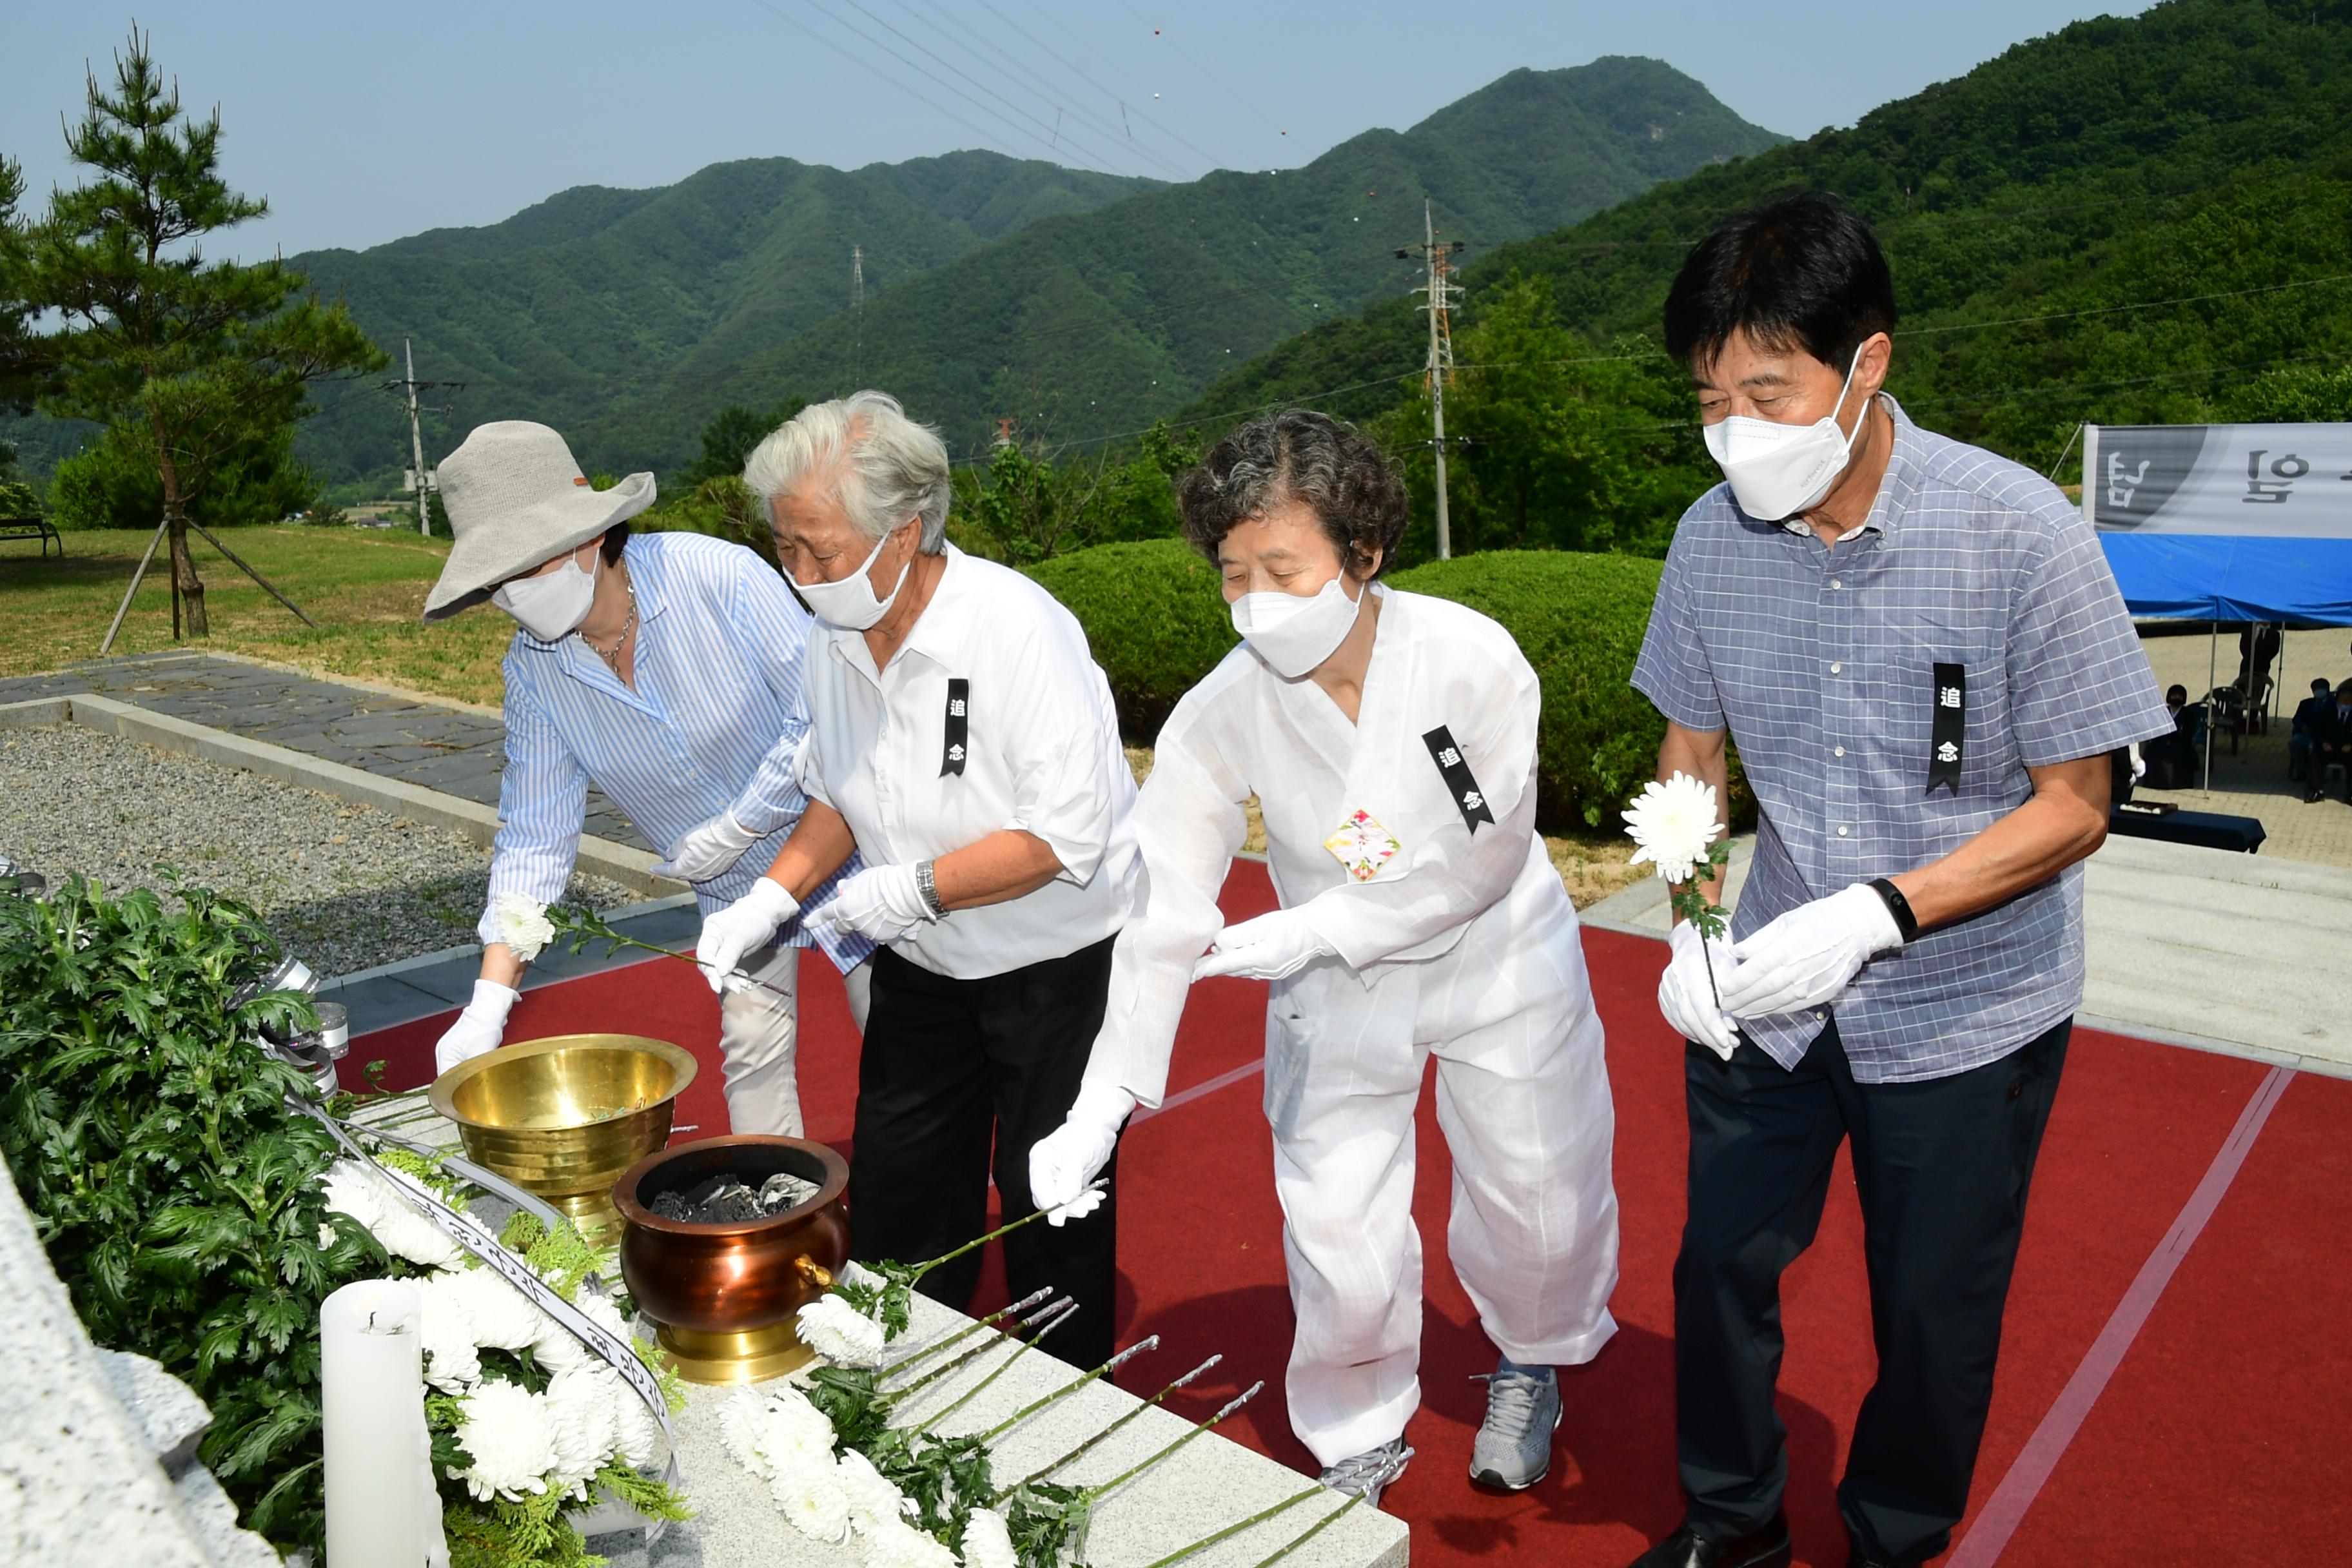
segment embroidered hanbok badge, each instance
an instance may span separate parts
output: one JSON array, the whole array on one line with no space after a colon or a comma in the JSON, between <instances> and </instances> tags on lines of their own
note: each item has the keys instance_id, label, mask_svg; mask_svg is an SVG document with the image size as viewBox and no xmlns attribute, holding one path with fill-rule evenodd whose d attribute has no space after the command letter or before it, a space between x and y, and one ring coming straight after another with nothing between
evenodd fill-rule
<instances>
[{"instance_id":1,"label":"embroidered hanbok badge","mask_svg":"<svg viewBox=\"0 0 2352 1568\"><path fill-rule=\"evenodd\" d=\"M1323 844L1333 854L1354 879L1360 881L1371 879L1402 847L1401 843L1365 811L1357 810Z\"/></svg>"}]
</instances>

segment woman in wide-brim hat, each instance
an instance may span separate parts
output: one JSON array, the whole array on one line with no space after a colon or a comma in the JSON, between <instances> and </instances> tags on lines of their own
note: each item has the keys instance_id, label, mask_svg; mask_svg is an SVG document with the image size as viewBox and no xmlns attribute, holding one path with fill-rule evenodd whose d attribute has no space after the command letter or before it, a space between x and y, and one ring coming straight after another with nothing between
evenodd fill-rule
<instances>
[{"instance_id":1,"label":"woman in wide-brim hat","mask_svg":"<svg viewBox=\"0 0 2352 1568\"><path fill-rule=\"evenodd\" d=\"M559 900L571 877L592 783L668 857L660 869L691 883L705 914L731 903L768 864L806 806L793 764L807 725L801 667L810 618L772 568L741 546L691 533L632 534L628 521L655 500L654 476L635 473L605 491L592 486L557 431L534 422L507 421L479 426L438 468L439 487L455 542L424 611L430 623L488 599L519 625L504 659L506 761L482 936L485 957L471 1001L437 1044L439 1070L499 1046L525 964L505 940L498 914L517 897L539 907ZM730 993L722 1007L725 1093L734 1131L798 1135L803 1130L795 1078L797 950L816 941L850 979L853 1011L863 1016L862 963L872 945L853 933L804 933L795 922L742 962L761 984Z\"/></svg>"}]
</instances>

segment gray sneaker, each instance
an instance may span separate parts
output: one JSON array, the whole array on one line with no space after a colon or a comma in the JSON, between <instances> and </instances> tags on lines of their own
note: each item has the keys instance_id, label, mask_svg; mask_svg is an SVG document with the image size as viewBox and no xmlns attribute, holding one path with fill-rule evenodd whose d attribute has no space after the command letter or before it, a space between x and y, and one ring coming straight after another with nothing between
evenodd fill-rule
<instances>
[{"instance_id":1,"label":"gray sneaker","mask_svg":"<svg viewBox=\"0 0 2352 1568\"><path fill-rule=\"evenodd\" d=\"M1377 1508L1383 1489L1401 1477L1415 1452L1400 1436L1382 1447L1344 1458L1322 1470L1318 1479L1323 1486L1343 1493L1361 1496L1367 1507Z\"/></svg>"},{"instance_id":2,"label":"gray sneaker","mask_svg":"<svg viewBox=\"0 0 2352 1568\"><path fill-rule=\"evenodd\" d=\"M1487 1412L1475 1440L1469 1475L1474 1482L1515 1492L1532 1487L1549 1473L1553 1436L1563 1413L1554 1368L1524 1366L1502 1358L1495 1373L1482 1374L1488 1383Z\"/></svg>"}]
</instances>

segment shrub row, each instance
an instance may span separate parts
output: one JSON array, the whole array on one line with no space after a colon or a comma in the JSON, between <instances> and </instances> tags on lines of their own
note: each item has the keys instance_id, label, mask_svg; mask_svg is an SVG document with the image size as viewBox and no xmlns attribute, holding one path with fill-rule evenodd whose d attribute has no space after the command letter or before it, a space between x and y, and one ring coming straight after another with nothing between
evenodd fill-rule
<instances>
[{"instance_id":1,"label":"shrub row","mask_svg":"<svg viewBox=\"0 0 2352 1568\"><path fill-rule=\"evenodd\" d=\"M1391 579L1397 588L1454 600L1487 615L1511 632L1541 680L1544 701L1538 748L1539 820L1548 831L1614 831L1622 802L1652 774L1664 721L1629 682L1661 573L1658 561L1623 555L1541 551L1488 552L1411 568ZM1030 574L1076 615L1112 687L1129 742L1150 744L1176 700L1219 661L1235 642L1213 569L1178 540L1096 546L1040 563ZM1750 815L1735 766L1734 818Z\"/></svg>"}]
</instances>

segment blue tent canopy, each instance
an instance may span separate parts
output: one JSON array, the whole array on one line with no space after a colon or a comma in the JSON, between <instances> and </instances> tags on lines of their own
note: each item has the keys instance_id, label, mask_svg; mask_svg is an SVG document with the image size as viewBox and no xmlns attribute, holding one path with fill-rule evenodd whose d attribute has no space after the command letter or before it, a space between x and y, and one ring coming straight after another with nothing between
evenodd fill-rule
<instances>
[{"instance_id":1,"label":"blue tent canopy","mask_svg":"<svg viewBox=\"0 0 2352 1568\"><path fill-rule=\"evenodd\" d=\"M2305 627L2352 625L2352 540L2102 531L2099 538L2130 612L2137 616L2237 622L2264 621Z\"/></svg>"}]
</instances>

